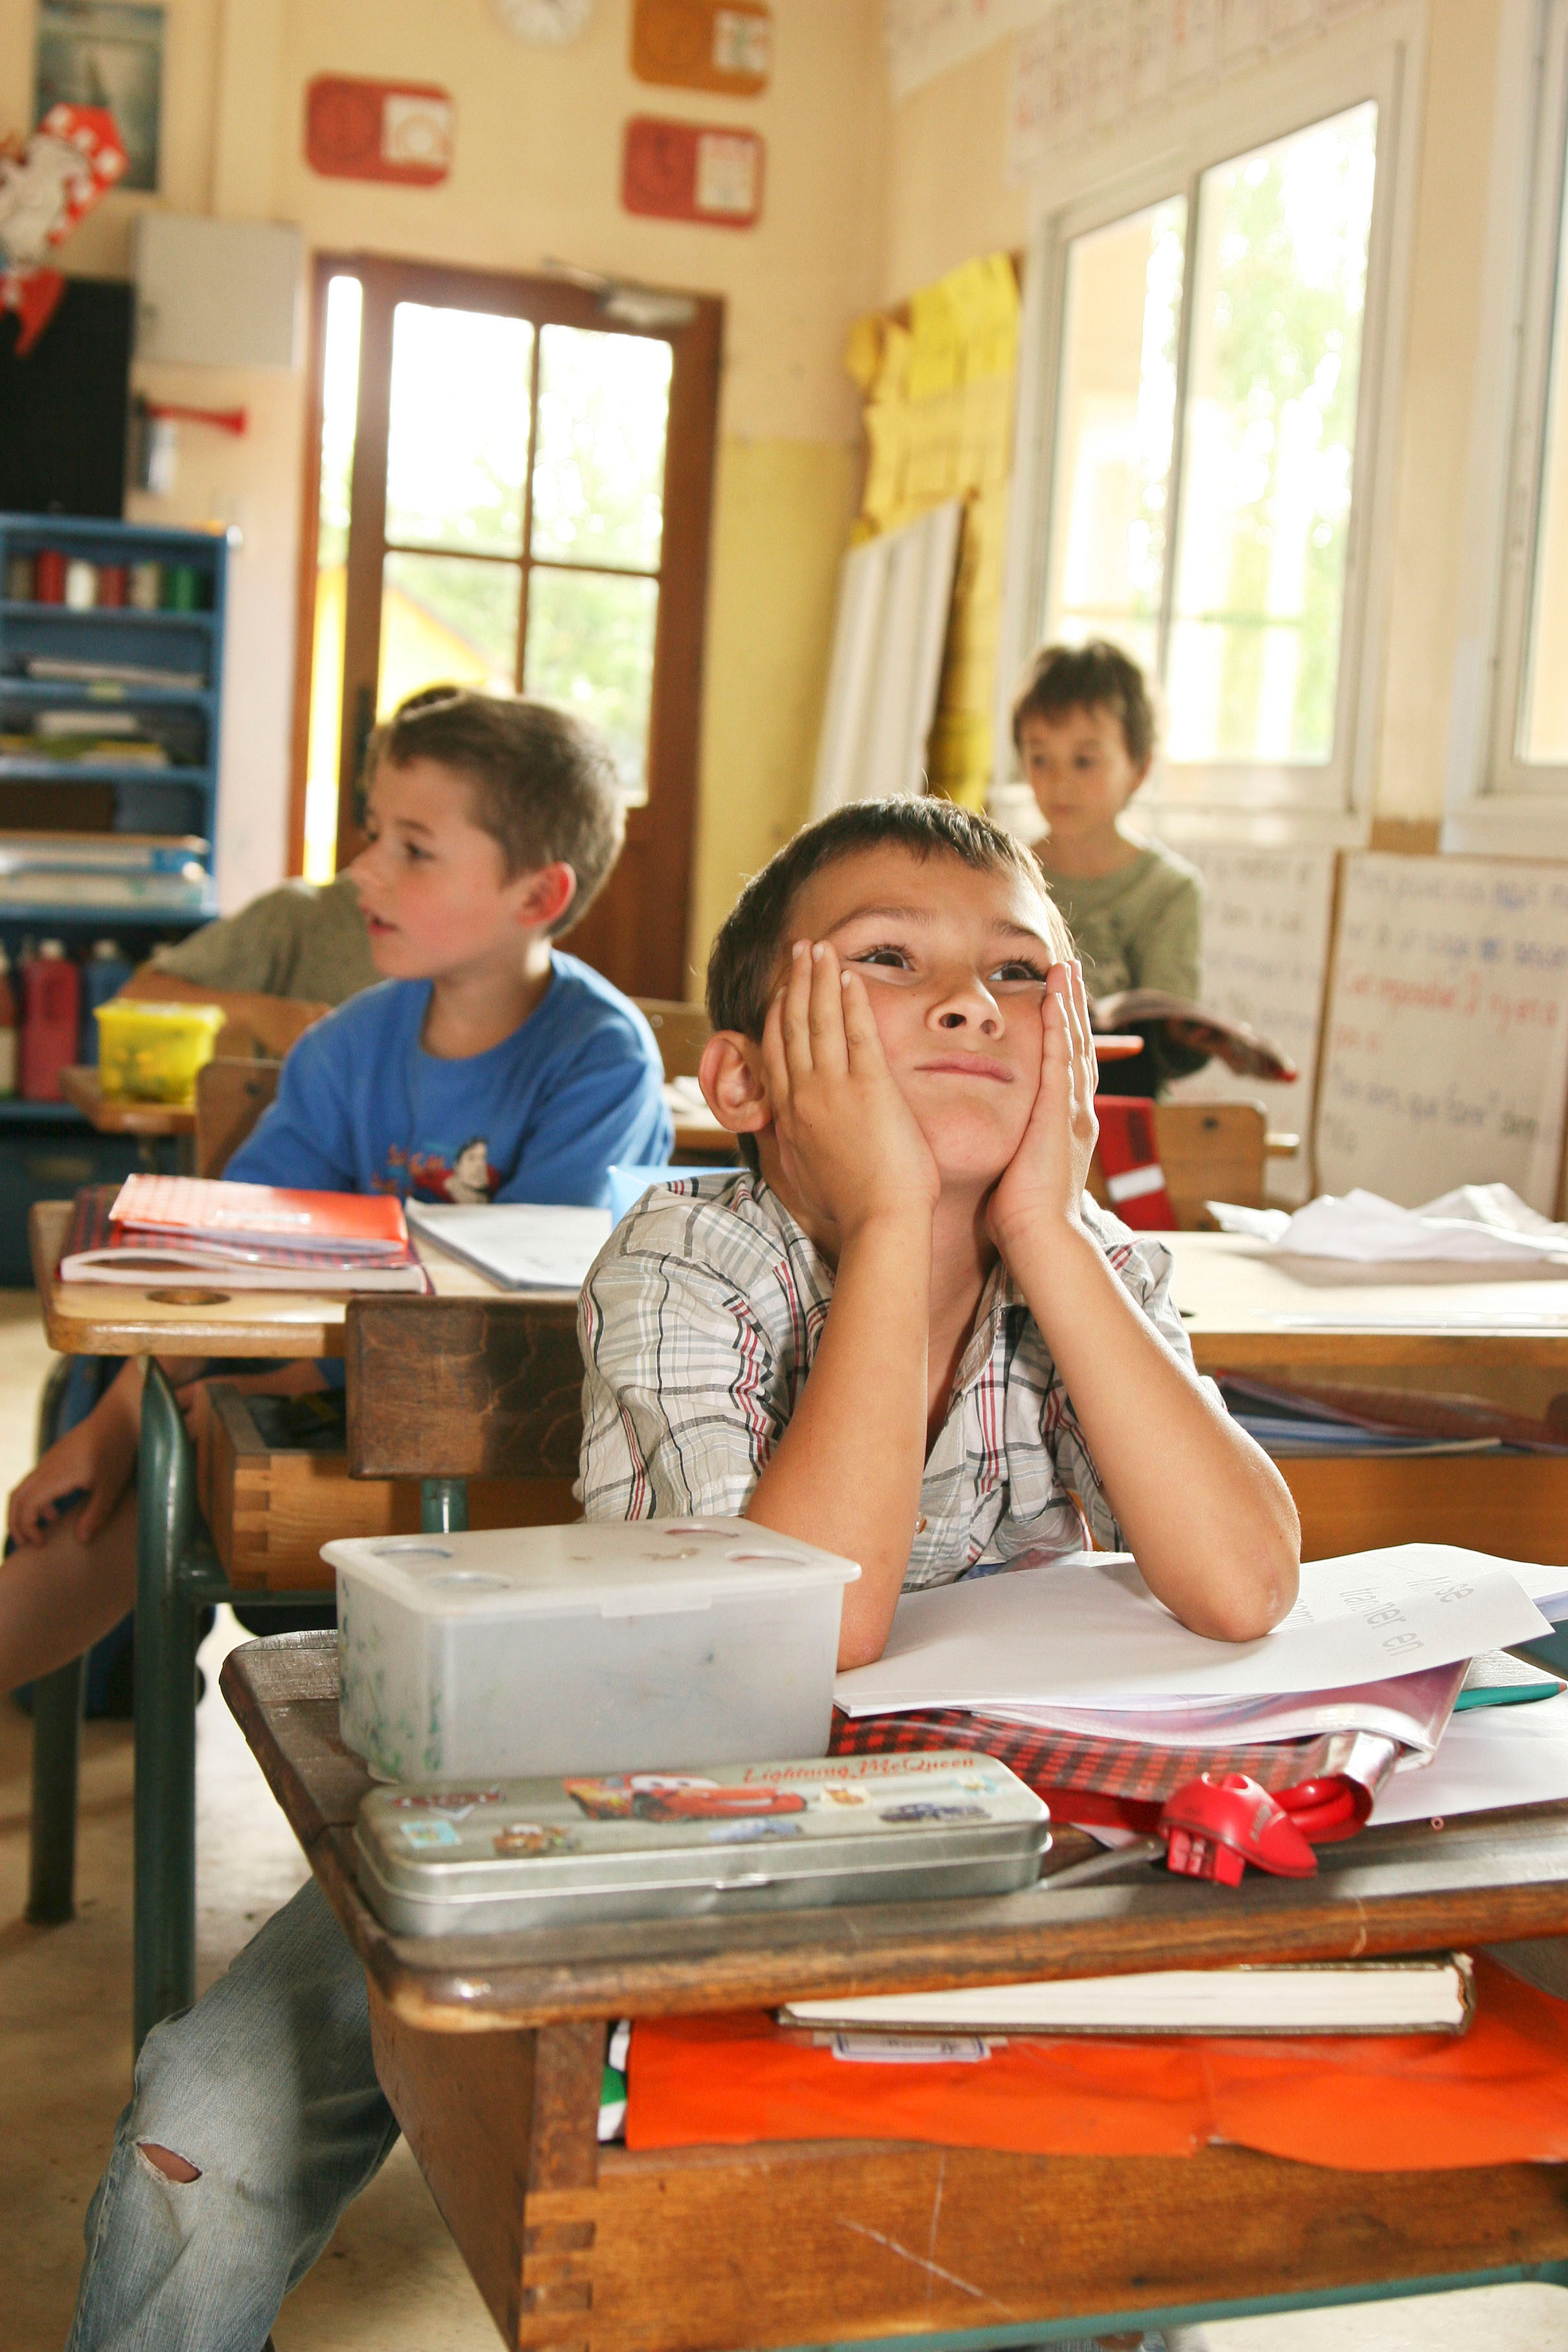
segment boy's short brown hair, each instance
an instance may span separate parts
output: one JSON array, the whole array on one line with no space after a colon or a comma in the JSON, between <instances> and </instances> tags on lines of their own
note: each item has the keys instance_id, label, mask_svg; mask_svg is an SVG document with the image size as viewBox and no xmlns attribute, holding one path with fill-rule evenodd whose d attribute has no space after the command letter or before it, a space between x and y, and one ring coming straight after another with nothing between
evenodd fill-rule
<instances>
[{"instance_id":1,"label":"boy's short brown hair","mask_svg":"<svg viewBox=\"0 0 1568 2352\"><path fill-rule=\"evenodd\" d=\"M383 765L403 768L422 758L457 772L471 784L473 822L500 844L508 877L558 862L569 865L576 875L577 891L552 931L561 933L581 919L615 866L624 836L624 804L610 746L596 730L560 709L526 698L448 690L437 701L413 697L374 733L367 751L366 774L373 777Z\"/></svg>"},{"instance_id":2,"label":"boy's short brown hair","mask_svg":"<svg viewBox=\"0 0 1568 2352\"><path fill-rule=\"evenodd\" d=\"M1121 725L1129 760L1142 768L1152 755L1156 732L1153 703L1142 670L1129 656L1107 640L1096 639L1080 646L1047 646L1037 652L1011 714L1014 748L1021 750L1022 726L1031 716L1052 721L1071 709L1107 709Z\"/></svg>"},{"instance_id":3,"label":"boy's short brown hair","mask_svg":"<svg viewBox=\"0 0 1568 2352\"><path fill-rule=\"evenodd\" d=\"M858 852L892 845L923 860L938 855L952 856L973 870L1026 881L1040 898L1053 952L1066 960L1073 951L1066 926L1043 887L1037 862L1020 842L989 819L939 797L856 801L805 826L744 887L714 940L707 972L707 1007L711 1026L760 1040L795 902L806 881L825 867Z\"/></svg>"}]
</instances>

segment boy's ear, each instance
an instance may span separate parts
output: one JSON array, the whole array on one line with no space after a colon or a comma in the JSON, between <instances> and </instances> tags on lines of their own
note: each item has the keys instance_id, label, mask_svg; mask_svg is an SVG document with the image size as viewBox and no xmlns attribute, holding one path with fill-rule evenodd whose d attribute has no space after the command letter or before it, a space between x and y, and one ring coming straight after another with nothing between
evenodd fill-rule
<instances>
[{"instance_id":1,"label":"boy's ear","mask_svg":"<svg viewBox=\"0 0 1568 2352\"><path fill-rule=\"evenodd\" d=\"M515 877L522 886L517 905L517 921L530 928L552 928L560 922L577 894L577 877L571 865L559 860Z\"/></svg>"},{"instance_id":2,"label":"boy's ear","mask_svg":"<svg viewBox=\"0 0 1568 2352\"><path fill-rule=\"evenodd\" d=\"M721 1125L731 1133L758 1133L772 1123L773 1112L761 1045L738 1032L725 1031L713 1034L705 1046L699 1070L699 1083L709 1108Z\"/></svg>"}]
</instances>

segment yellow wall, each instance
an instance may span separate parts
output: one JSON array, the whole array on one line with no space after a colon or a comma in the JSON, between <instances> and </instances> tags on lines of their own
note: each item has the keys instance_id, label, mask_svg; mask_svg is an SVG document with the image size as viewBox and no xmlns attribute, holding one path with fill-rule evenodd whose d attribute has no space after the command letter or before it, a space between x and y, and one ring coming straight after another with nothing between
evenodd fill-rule
<instances>
[{"instance_id":1,"label":"yellow wall","mask_svg":"<svg viewBox=\"0 0 1568 2352\"><path fill-rule=\"evenodd\" d=\"M837 563L846 540L858 439L858 407L839 360L845 328L877 295L884 109L879 0L780 0L773 81L760 100L736 100L640 84L628 68L629 0L601 0L588 34L565 50L529 48L506 35L482 0L168 0L162 201L173 209L298 222L311 250L364 250L507 270L534 270L547 258L724 297L727 308L692 958L698 967L736 880L794 827L808 798ZM242 443L184 427L178 489L168 501L138 497L132 511L174 520L237 521L247 540L234 564L220 865L224 903L237 904L281 873L288 778L303 410L302 378L164 367L137 377L155 397L251 407L253 429ZM438 81L454 92L457 112L454 171L440 187L424 191L318 178L302 161L303 87L326 70ZM756 127L768 143L763 219L751 233L680 226L626 215L618 200L622 123L638 111ZM15 2L0 8L0 129L30 120L33 11ZM126 272L132 214L149 198L112 196L71 243L68 266L86 275Z\"/></svg>"}]
</instances>

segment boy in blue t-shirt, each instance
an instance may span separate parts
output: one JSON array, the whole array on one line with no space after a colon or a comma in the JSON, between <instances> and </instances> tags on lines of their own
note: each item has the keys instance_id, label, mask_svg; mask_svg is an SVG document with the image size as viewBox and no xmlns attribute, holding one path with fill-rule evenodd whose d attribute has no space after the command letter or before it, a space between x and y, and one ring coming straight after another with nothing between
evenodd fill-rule
<instances>
[{"instance_id":1,"label":"boy in blue t-shirt","mask_svg":"<svg viewBox=\"0 0 1568 2352\"><path fill-rule=\"evenodd\" d=\"M511 1200L593 1205L608 1200L607 1167L665 1160L672 1143L657 1044L637 1009L590 968L553 950L552 940L584 913L616 863L625 822L611 756L601 738L570 716L536 702L466 694L395 716L371 741L367 846L352 869L382 984L351 1000L306 1034L286 1060L278 1097L226 1171L236 1181L454 1201ZM10 1496L7 1524L16 1549L0 1570L0 1692L79 1654L134 1601L136 1457L141 1404L140 1366L130 1362L87 1418L54 1444ZM296 1392L323 1384L321 1367L293 1364L239 1384ZM194 1381L200 1365L165 1367L176 1380ZM68 1497L86 1494L79 1509L64 1517Z\"/></svg>"}]
</instances>

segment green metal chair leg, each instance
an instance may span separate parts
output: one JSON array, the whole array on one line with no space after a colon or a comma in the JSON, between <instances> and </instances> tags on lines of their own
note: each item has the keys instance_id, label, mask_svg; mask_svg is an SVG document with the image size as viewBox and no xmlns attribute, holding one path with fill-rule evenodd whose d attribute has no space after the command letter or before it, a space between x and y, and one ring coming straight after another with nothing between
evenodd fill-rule
<instances>
[{"instance_id":1,"label":"green metal chair leg","mask_svg":"<svg viewBox=\"0 0 1568 2352\"><path fill-rule=\"evenodd\" d=\"M74 1916L74 1880L80 1732L86 1661L81 1656L35 1682L33 1699L32 1787L27 1920L39 1925L60 1924Z\"/></svg>"},{"instance_id":2,"label":"green metal chair leg","mask_svg":"<svg viewBox=\"0 0 1568 2352\"><path fill-rule=\"evenodd\" d=\"M153 2024L190 2004L195 1997L195 1686L197 1606L178 1581L197 1523L195 1456L172 1390L155 1361L145 1371L139 1456L134 1815L134 2038L137 2050Z\"/></svg>"}]
</instances>

